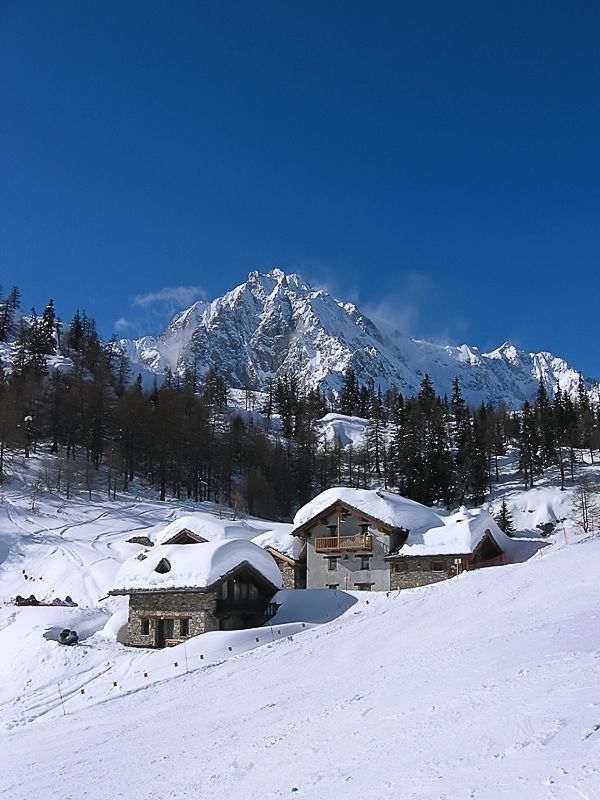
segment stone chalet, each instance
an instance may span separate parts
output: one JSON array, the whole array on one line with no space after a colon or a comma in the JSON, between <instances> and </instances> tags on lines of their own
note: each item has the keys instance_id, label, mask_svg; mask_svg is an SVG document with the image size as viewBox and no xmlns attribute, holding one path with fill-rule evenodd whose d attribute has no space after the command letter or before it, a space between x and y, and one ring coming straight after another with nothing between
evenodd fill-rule
<instances>
[{"instance_id":1,"label":"stone chalet","mask_svg":"<svg viewBox=\"0 0 600 800\"><path fill-rule=\"evenodd\" d=\"M213 542L201 542L192 547L183 547L179 544L158 545L126 560L117 575L111 595L129 595L127 643L134 646L157 648L178 644L190 637L214 630L233 630L260 626L269 617L271 600L282 585L280 570L271 556L259 546L244 540L220 540Z\"/></svg>"},{"instance_id":2,"label":"stone chalet","mask_svg":"<svg viewBox=\"0 0 600 800\"><path fill-rule=\"evenodd\" d=\"M386 590L408 588L432 583L452 576L463 570L503 562L504 547L510 547L511 542L486 512L472 513L461 508L461 516L449 519L447 524L429 508L386 490L367 490L338 487L324 491L297 512L292 533L306 542L306 588L325 588L345 590Z\"/></svg>"}]
</instances>

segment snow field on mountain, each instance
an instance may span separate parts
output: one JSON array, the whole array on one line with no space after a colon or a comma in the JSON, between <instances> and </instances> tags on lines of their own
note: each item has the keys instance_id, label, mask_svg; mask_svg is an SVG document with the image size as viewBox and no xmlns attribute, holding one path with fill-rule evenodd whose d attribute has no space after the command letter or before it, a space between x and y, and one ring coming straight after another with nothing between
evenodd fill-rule
<instances>
[{"instance_id":1,"label":"snow field on mountain","mask_svg":"<svg viewBox=\"0 0 600 800\"><path fill-rule=\"evenodd\" d=\"M600 611L596 564L600 555L600 541L593 540L549 553L525 564L482 570L438 585L401 593L364 596L338 620L205 669L130 692L101 703L10 730L0 743L0 759L11 768L0 773L0 791L13 800L128 798L134 800L173 798L357 798L527 798L595 798L600 792L600 645L597 634Z\"/></svg>"}]
</instances>

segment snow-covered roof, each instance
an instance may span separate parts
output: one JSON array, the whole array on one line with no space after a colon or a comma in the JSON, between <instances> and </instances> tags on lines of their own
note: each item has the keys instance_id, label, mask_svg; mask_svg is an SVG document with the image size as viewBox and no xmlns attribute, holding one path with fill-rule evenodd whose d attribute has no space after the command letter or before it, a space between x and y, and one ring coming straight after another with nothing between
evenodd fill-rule
<instances>
[{"instance_id":1,"label":"snow-covered roof","mask_svg":"<svg viewBox=\"0 0 600 800\"><path fill-rule=\"evenodd\" d=\"M176 545L159 545L147 550L140 555L129 558L121 567L115 579L113 592L126 593L133 591L175 589L203 589L211 586L237 567L246 562L275 587L281 588L281 574L275 561L265 550L249 541L241 540L222 540L186 546ZM161 565L168 566L168 571L158 573L155 569Z\"/></svg>"},{"instance_id":2,"label":"snow-covered roof","mask_svg":"<svg viewBox=\"0 0 600 800\"><path fill-rule=\"evenodd\" d=\"M324 491L300 509L294 517L294 529L297 529L339 501L360 511L394 528L402 527L412 532L423 532L431 528L444 525L442 521L431 509L418 503L383 489L371 490L342 487L335 487Z\"/></svg>"},{"instance_id":3,"label":"snow-covered roof","mask_svg":"<svg viewBox=\"0 0 600 800\"><path fill-rule=\"evenodd\" d=\"M254 537L252 541L259 546L265 548L270 547L287 556L296 560L301 556L303 546L303 542L297 537L291 535L292 526L280 524L275 529L266 531Z\"/></svg>"},{"instance_id":4,"label":"snow-covered roof","mask_svg":"<svg viewBox=\"0 0 600 800\"><path fill-rule=\"evenodd\" d=\"M233 520L224 518L220 519L212 514L205 512L198 512L180 517L167 525L155 538L155 545L162 545L184 530L188 530L207 541L230 540L236 539L249 540L257 536L257 531L244 520Z\"/></svg>"},{"instance_id":5,"label":"snow-covered roof","mask_svg":"<svg viewBox=\"0 0 600 800\"><path fill-rule=\"evenodd\" d=\"M470 511L463 507L457 513L445 519L445 524L420 533L411 531L407 541L397 554L401 556L420 556L462 554L468 554L473 552L488 531L504 553L508 551L515 546L511 539L503 533L494 520L485 510Z\"/></svg>"}]
</instances>

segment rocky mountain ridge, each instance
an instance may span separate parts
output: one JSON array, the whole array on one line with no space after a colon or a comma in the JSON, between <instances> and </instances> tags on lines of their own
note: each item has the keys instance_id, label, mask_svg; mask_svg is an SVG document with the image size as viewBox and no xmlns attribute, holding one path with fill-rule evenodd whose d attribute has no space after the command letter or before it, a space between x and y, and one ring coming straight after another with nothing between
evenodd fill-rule
<instances>
[{"instance_id":1,"label":"rocky mountain ridge","mask_svg":"<svg viewBox=\"0 0 600 800\"><path fill-rule=\"evenodd\" d=\"M270 379L293 374L304 388L317 387L334 397L341 389L344 371L351 365L361 382L371 379L384 390L394 383L406 396L415 393L427 372L439 394L449 393L453 379L458 376L465 398L470 402L507 403L511 408L534 396L541 378L552 397L558 387L575 396L580 373L563 359L548 352L526 353L507 342L492 352L484 353L474 346L439 345L405 336L392 342L352 303L340 301L325 291L312 288L301 276L274 269L266 273L252 271L246 281L224 295L211 301L200 301L175 316L160 336L121 341L134 366L161 375L167 368L178 374L191 367L201 376L213 365L233 387L265 390Z\"/></svg>"}]
</instances>

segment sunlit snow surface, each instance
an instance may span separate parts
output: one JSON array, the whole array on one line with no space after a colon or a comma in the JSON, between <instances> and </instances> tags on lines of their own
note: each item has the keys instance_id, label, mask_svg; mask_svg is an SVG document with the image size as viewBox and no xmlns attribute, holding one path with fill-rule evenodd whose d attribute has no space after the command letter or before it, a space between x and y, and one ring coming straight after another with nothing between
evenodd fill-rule
<instances>
[{"instance_id":1,"label":"sunlit snow surface","mask_svg":"<svg viewBox=\"0 0 600 800\"><path fill-rule=\"evenodd\" d=\"M281 573L274 559L262 548L252 542L241 539L206 542L185 546L176 544L155 546L136 556L130 557L121 567L114 580L114 589L125 593L130 589L146 590L199 588L205 588L214 584L222 577L242 564L247 564L270 582L274 587L281 588ZM167 571L159 568L165 564Z\"/></svg>"},{"instance_id":2,"label":"sunlit snow surface","mask_svg":"<svg viewBox=\"0 0 600 800\"><path fill-rule=\"evenodd\" d=\"M324 592L310 603L301 592L279 593L280 610L270 626L250 631L205 634L175 648L156 652L128 649L115 641L125 617L125 599L100 600L123 560L143 548L124 542L133 532L153 537L177 516L192 513L194 507L137 499L85 502L39 496L32 512L30 496L17 486L3 488L0 512L0 690L0 794L10 800L61 800L241 798L344 798L446 800L501 798L536 800L600 797L600 593L597 588L600 540L578 533L570 510L570 492L559 492L553 476L525 494L507 465L491 504L494 509L505 497L526 538L533 539L537 522L561 520L547 547L526 563L471 572L434 586L398 593ZM15 595L33 592L41 599L69 594L81 604L79 608L17 608L8 602ZM77 628L83 642L75 648L61 647L53 638L62 627Z\"/></svg>"}]
</instances>

